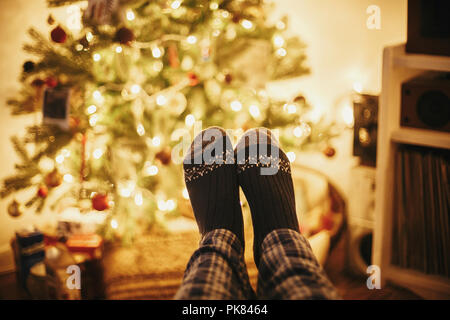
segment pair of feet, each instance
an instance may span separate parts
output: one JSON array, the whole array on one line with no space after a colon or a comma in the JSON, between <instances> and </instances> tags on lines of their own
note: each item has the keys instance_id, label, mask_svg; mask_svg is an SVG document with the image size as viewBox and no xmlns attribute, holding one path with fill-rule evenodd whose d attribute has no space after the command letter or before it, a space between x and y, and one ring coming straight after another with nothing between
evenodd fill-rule
<instances>
[{"instance_id":1,"label":"pair of feet","mask_svg":"<svg viewBox=\"0 0 450 320\"><path fill-rule=\"evenodd\" d=\"M224 130L218 127L213 127L201 132L194 140L184 162L185 181L199 230L202 235L215 229L227 229L235 234L244 247L244 231L243 220L239 196L239 185L243 190L250 207L254 231L254 261L259 264L261 243L272 230L286 228L299 231L298 221L295 208L295 199L289 161L287 157L280 147L270 130L262 128L247 131L238 143L234 151L230 139Z\"/></svg>"}]
</instances>

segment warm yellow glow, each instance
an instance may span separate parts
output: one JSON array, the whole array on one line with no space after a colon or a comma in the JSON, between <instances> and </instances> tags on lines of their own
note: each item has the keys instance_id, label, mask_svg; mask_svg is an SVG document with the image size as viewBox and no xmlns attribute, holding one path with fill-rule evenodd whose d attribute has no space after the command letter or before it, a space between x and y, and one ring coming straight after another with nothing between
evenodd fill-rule
<instances>
[{"instance_id":1,"label":"warm yellow glow","mask_svg":"<svg viewBox=\"0 0 450 320\"><path fill-rule=\"evenodd\" d=\"M96 159L100 159L103 154L103 150L99 148L98 148L96 149L95 149L93 153L93 157Z\"/></svg>"},{"instance_id":2,"label":"warm yellow glow","mask_svg":"<svg viewBox=\"0 0 450 320\"><path fill-rule=\"evenodd\" d=\"M86 39L88 42L92 41L94 36L93 35L90 31L86 33Z\"/></svg>"},{"instance_id":3,"label":"warm yellow glow","mask_svg":"<svg viewBox=\"0 0 450 320\"><path fill-rule=\"evenodd\" d=\"M131 86L131 92L134 94L138 94L140 92L141 88L138 84L135 84Z\"/></svg>"},{"instance_id":4,"label":"warm yellow glow","mask_svg":"<svg viewBox=\"0 0 450 320\"><path fill-rule=\"evenodd\" d=\"M63 176L63 180L68 183L74 182L73 181L73 176L70 174L66 174Z\"/></svg>"},{"instance_id":5,"label":"warm yellow glow","mask_svg":"<svg viewBox=\"0 0 450 320\"><path fill-rule=\"evenodd\" d=\"M242 109L242 105L240 101L236 100L235 100L230 103L231 110L236 111L236 112L241 110Z\"/></svg>"},{"instance_id":6,"label":"warm yellow glow","mask_svg":"<svg viewBox=\"0 0 450 320\"><path fill-rule=\"evenodd\" d=\"M282 30L286 28L286 26L284 22L282 21L278 21L276 24L276 28L280 30Z\"/></svg>"},{"instance_id":7,"label":"warm yellow glow","mask_svg":"<svg viewBox=\"0 0 450 320\"><path fill-rule=\"evenodd\" d=\"M93 56L93 60L95 61L99 61L101 58L100 54L99 53L95 53Z\"/></svg>"},{"instance_id":8,"label":"warm yellow glow","mask_svg":"<svg viewBox=\"0 0 450 320\"><path fill-rule=\"evenodd\" d=\"M123 49L122 48L121 46L117 46L115 50L117 54L118 53L121 53Z\"/></svg>"},{"instance_id":9,"label":"warm yellow glow","mask_svg":"<svg viewBox=\"0 0 450 320\"><path fill-rule=\"evenodd\" d=\"M173 9L178 9L180 7L181 3L181 2L180 0L176 0L172 2L171 7Z\"/></svg>"},{"instance_id":10,"label":"warm yellow glow","mask_svg":"<svg viewBox=\"0 0 450 320\"><path fill-rule=\"evenodd\" d=\"M212 2L210 5L210 9L212 10L216 10L220 7L219 6L217 2Z\"/></svg>"},{"instance_id":11,"label":"warm yellow glow","mask_svg":"<svg viewBox=\"0 0 450 320\"><path fill-rule=\"evenodd\" d=\"M294 128L293 132L295 137L301 137L303 134L303 129L299 126L298 126Z\"/></svg>"},{"instance_id":12,"label":"warm yellow glow","mask_svg":"<svg viewBox=\"0 0 450 320\"><path fill-rule=\"evenodd\" d=\"M185 122L186 126L191 127L195 122L195 116L191 114L188 114L185 119Z\"/></svg>"},{"instance_id":13,"label":"warm yellow glow","mask_svg":"<svg viewBox=\"0 0 450 320\"><path fill-rule=\"evenodd\" d=\"M253 118L258 118L260 115L260 110L258 106L256 105L250 105L249 108L249 112Z\"/></svg>"},{"instance_id":14,"label":"warm yellow glow","mask_svg":"<svg viewBox=\"0 0 450 320\"><path fill-rule=\"evenodd\" d=\"M276 47L282 47L285 43L285 41L283 37L278 35L273 37L273 42Z\"/></svg>"},{"instance_id":15,"label":"warm yellow glow","mask_svg":"<svg viewBox=\"0 0 450 320\"><path fill-rule=\"evenodd\" d=\"M130 8L128 11L127 9L126 16L127 20L130 21L134 20L135 19L135 15L133 11Z\"/></svg>"},{"instance_id":16,"label":"warm yellow glow","mask_svg":"<svg viewBox=\"0 0 450 320\"><path fill-rule=\"evenodd\" d=\"M241 25L246 29L251 29L253 27L253 23L250 21L246 19L244 19L241 21Z\"/></svg>"},{"instance_id":17,"label":"warm yellow glow","mask_svg":"<svg viewBox=\"0 0 450 320\"><path fill-rule=\"evenodd\" d=\"M162 52L160 48L156 47L155 46L152 50L152 54L154 58L160 58L162 56Z\"/></svg>"},{"instance_id":18,"label":"warm yellow glow","mask_svg":"<svg viewBox=\"0 0 450 320\"><path fill-rule=\"evenodd\" d=\"M347 126L353 126L354 122L353 108L349 105L345 105L342 109L341 112L342 118L344 122Z\"/></svg>"},{"instance_id":19,"label":"warm yellow glow","mask_svg":"<svg viewBox=\"0 0 450 320\"><path fill-rule=\"evenodd\" d=\"M195 44L197 42L197 38L195 36L191 35L187 37L187 42L190 44Z\"/></svg>"},{"instance_id":20,"label":"warm yellow glow","mask_svg":"<svg viewBox=\"0 0 450 320\"><path fill-rule=\"evenodd\" d=\"M112 218L110 225L111 223L111 227L114 229L117 229L118 228L118 224L117 220L113 219Z\"/></svg>"},{"instance_id":21,"label":"warm yellow glow","mask_svg":"<svg viewBox=\"0 0 450 320\"><path fill-rule=\"evenodd\" d=\"M287 152L286 155L288 158L290 162L294 162L296 158L296 154L295 153L291 151L292 152Z\"/></svg>"},{"instance_id":22,"label":"warm yellow glow","mask_svg":"<svg viewBox=\"0 0 450 320\"><path fill-rule=\"evenodd\" d=\"M64 149L61 150L61 154L65 157L69 157L71 153L70 150L64 148Z\"/></svg>"},{"instance_id":23,"label":"warm yellow glow","mask_svg":"<svg viewBox=\"0 0 450 320\"><path fill-rule=\"evenodd\" d=\"M77 51L82 51L84 47L82 44L77 44L76 43L75 48Z\"/></svg>"},{"instance_id":24,"label":"warm yellow glow","mask_svg":"<svg viewBox=\"0 0 450 320\"><path fill-rule=\"evenodd\" d=\"M89 123L91 126L95 126L98 120L98 116L95 114L93 115L89 118Z\"/></svg>"},{"instance_id":25,"label":"warm yellow glow","mask_svg":"<svg viewBox=\"0 0 450 320\"><path fill-rule=\"evenodd\" d=\"M94 105L90 105L87 109L87 114L90 115L96 112L97 111L97 107Z\"/></svg>"},{"instance_id":26,"label":"warm yellow glow","mask_svg":"<svg viewBox=\"0 0 450 320\"><path fill-rule=\"evenodd\" d=\"M52 171L54 168L54 161L47 157L44 157L40 160L39 165L40 169L43 171Z\"/></svg>"},{"instance_id":27,"label":"warm yellow glow","mask_svg":"<svg viewBox=\"0 0 450 320\"><path fill-rule=\"evenodd\" d=\"M103 99L101 98L103 98L101 93L99 92L101 91L95 90L93 93L93 95L94 99L99 101Z\"/></svg>"},{"instance_id":28,"label":"warm yellow glow","mask_svg":"<svg viewBox=\"0 0 450 320\"><path fill-rule=\"evenodd\" d=\"M140 192L136 193L136 194L134 198L135 204L139 206L142 206L143 202L143 196L141 192Z\"/></svg>"},{"instance_id":29,"label":"warm yellow glow","mask_svg":"<svg viewBox=\"0 0 450 320\"><path fill-rule=\"evenodd\" d=\"M185 187L182 192L182 195L184 199L188 200L189 198L189 194L187 189Z\"/></svg>"},{"instance_id":30,"label":"warm yellow glow","mask_svg":"<svg viewBox=\"0 0 450 320\"><path fill-rule=\"evenodd\" d=\"M152 165L145 168L145 173L150 176L154 176L158 174L158 167L154 165Z\"/></svg>"},{"instance_id":31,"label":"warm yellow glow","mask_svg":"<svg viewBox=\"0 0 450 320\"><path fill-rule=\"evenodd\" d=\"M362 93L363 89L363 87L361 83L357 82L356 82L354 83L353 84L353 90L358 93Z\"/></svg>"},{"instance_id":32,"label":"warm yellow glow","mask_svg":"<svg viewBox=\"0 0 450 320\"><path fill-rule=\"evenodd\" d=\"M162 200L158 200L157 205L159 210L164 211L168 210L167 209L167 205L166 201Z\"/></svg>"},{"instance_id":33,"label":"warm yellow glow","mask_svg":"<svg viewBox=\"0 0 450 320\"><path fill-rule=\"evenodd\" d=\"M135 185L133 182L129 181L130 182L125 183L125 185L121 187L119 187L119 192L122 197L129 198L134 190L135 189Z\"/></svg>"},{"instance_id":34,"label":"warm yellow glow","mask_svg":"<svg viewBox=\"0 0 450 320\"><path fill-rule=\"evenodd\" d=\"M61 155L58 155L55 159L56 162L60 164L61 164L63 163L65 158L64 157L64 156L60 154Z\"/></svg>"},{"instance_id":35,"label":"warm yellow glow","mask_svg":"<svg viewBox=\"0 0 450 320\"><path fill-rule=\"evenodd\" d=\"M152 140L152 142L153 146L157 146L156 147L160 145L161 143L161 138L159 136L155 136Z\"/></svg>"},{"instance_id":36,"label":"warm yellow glow","mask_svg":"<svg viewBox=\"0 0 450 320\"><path fill-rule=\"evenodd\" d=\"M170 199L166 201L166 206L168 211L171 211L175 209L176 207L176 202L174 200Z\"/></svg>"},{"instance_id":37,"label":"warm yellow glow","mask_svg":"<svg viewBox=\"0 0 450 320\"><path fill-rule=\"evenodd\" d=\"M167 98L163 95L161 94L156 97L156 101L157 105L162 106L164 106L167 102Z\"/></svg>"},{"instance_id":38,"label":"warm yellow glow","mask_svg":"<svg viewBox=\"0 0 450 320\"><path fill-rule=\"evenodd\" d=\"M285 104L283 107L284 110L289 114L293 114L297 112L297 106L294 104Z\"/></svg>"},{"instance_id":39,"label":"warm yellow glow","mask_svg":"<svg viewBox=\"0 0 450 320\"><path fill-rule=\"evenodd\" d=\"M276 52L276 54L281 57L282 57L286 56L287 52L284 48L279 48Z\"/></svg>"},{"instance_id":40,"label":"warm yellow glow","mask_svg":"<svg viewBox=\"0 0 450 320\"><path fill-rule=\"evenodd\" d=\"M137 128L137 132L139 136L143 136L145 133L145 129L143 125L142 124L138 124Z\"/></svg>"}]
</instances>

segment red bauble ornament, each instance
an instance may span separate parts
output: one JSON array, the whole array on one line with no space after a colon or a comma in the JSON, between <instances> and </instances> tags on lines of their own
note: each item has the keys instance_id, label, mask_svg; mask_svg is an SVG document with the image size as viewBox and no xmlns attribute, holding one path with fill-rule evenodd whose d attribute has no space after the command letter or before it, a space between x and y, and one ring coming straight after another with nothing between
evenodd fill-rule
<instances>
[{"instance_id":1,"label":"red bauble ornament","mask_svg":"<svg viewBox=\"0 0 450 320\"><path fill-rule=\"evenodd\" d=\"M95 210L99 211L103 211L109 209L109 205L108 196L105 194L96 194L92 199L92 205Z\"/></svg>"},{"instance_id":2,"label":"red bauble ornament","mask_svg":"<svg viewBox=\"0 0 450 320\"><path fill-rule=\"evenodd\" d=\"M228 85L229 84L232 82L232 75L230 74L226 74L225 77L225 81Z\"/></svg>"},{"instance_id":3,"label":"red bauble ornament","mask_svg":"<svg viewBox=\"0 0 450 320\"><path fill-rule=\"evenodd\" d=\"M49 76L51 77L48 77L45 81L46 86L52 88L56 87L58 83L57 79L55 77Z\"/></svg>"},{"instance_id":4,"label":"red bauble ornament","mask_svg":"<svg viewBox=\"0 0 450 320\"><path fill-rule=\"evenodd\" d=\"M134 40L134 35L133 31L125 27L121 27L123 28L118 29L115 36L115 40L121 43L121 44L125 44L127 45Z\"/></svg>"},{"instance_id":5,"label":"red bauble ornament","mask_svg":"<svg viewBox=\"0 0 450 320\"><path fill-rule=\"evenodd\" d=\"M37 195L42 198L46 198L48 194L48 189L45 185L41 185L43 186L40 186L38 190Z\"/></svg>"},{"instance_id":6,"label":"red bauble ornament","mask_svg":"<svg viewBox=\"0 0 450 320\"><path fill-rule=\"evenodd\" d=\"M63 43L65 42L67 38L67 34L63 28L59 26L58 26L52 30L51 33L51 38L54 42L59 43Z\"/></svg>"},{"instance_id":7,"label":"red bauble ornament","mask_svg":"<svg viewBox=\"0 0 450 320\"><path fill-rule=\"evenodd\" d=\"M190 72L186 75L188 75L189 81L189 85L192 86L196 86L199 82L199 80L196 74L192 72Z\"/></svg>"},{"instance_id":8,"label":"red bauble ornament","mask_svg":"<svg viewBox=\"0 0 450 320\"><path fill-rule=\"evenodd\" d=\"M58 186L61 185L62 181L62 176L56 169L51 172L45 177L45 182L47 186L53 188Z\"/></svg>"},{"instance_id":9,"label":"red bauble ornament","mask_svg":"<svg viewBox=\"0 0 450 320\"><path fill-rule=\"evenodd\" d=\"M329 146L323 151L323 152L325 156L332 158L330 157L332 157L336 154L336 150L333 147Z\"/></svg>"},{"instance_id":10,"label":"red bauble ornament","mask_svg":"<svg viewBox=\"0 0 450 320\"><path fill-rule=\"evenodd\" d=\"M169 147L166 147L166 148L157 153L156 152L155 158L160 161L163 165L168 165L171 161L171 151Z\"/></svg>"}]
</instances>

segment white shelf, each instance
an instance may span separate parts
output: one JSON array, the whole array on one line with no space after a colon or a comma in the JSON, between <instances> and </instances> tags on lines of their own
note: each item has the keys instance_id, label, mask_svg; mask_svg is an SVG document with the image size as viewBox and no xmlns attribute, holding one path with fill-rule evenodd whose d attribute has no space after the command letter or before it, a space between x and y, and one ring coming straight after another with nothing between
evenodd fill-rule
<instances>
[{"instance_id":1,"label":"white shelf","mask_svg":"<svg viewBox=\"0 0 450 320\"><path fill-rule=\"evenodd\" d=\"M450 133L404 127L400 127L401 101L401 83L428 70L450 72L450 57L406 53L404 44L384 48L383 55L382 90L380 98L378 128L377 151L376 184L375 218L372 263L379 266L381 270L382 284L386 281L392 282L411 289L416 293L426 298L450 298L450 279L425 274L412 270L399 268L391 265L392 249L392 239L395 165L395 155L397 148L396 143L400 143L432 147L450 149Z\"/></svg>"},{"instance_id":2,"label":"white shelf","mask_svg":"<svg viewBox=\"0 0 450 320\"><path fill-rule=\"evenodd\" d=\"M391 136L391 140L398 143L401 143L417 145L431 147L449 149L450 147L450 133L419 129L409 128L402 127L396 130L392 131Z\"/></svg>"},{"instance_id":3,"label":"white shelf","mask_svg":"<svg viewBox=\"0 0 450 320\"><path fill-rule=\"evenodd\" d=\"M419 54L415 54L405 53L405 45L400 45L395 48L396 52L394 60L394 66L401 67L416 69L438 71L450 72L450 57L444 56L439 56Z\"/></svg>"}]
</instances>

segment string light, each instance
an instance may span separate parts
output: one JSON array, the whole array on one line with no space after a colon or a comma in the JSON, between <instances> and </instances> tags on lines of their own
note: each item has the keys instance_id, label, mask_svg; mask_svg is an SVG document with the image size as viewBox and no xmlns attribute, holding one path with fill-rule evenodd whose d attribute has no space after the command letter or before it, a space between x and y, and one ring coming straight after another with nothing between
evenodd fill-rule
<instances>
[{"instance_id":1,"label":"string light","mask_svg":"<svg viewBox=\"0 0 450 320\"><path fill-rule=\"evenodd\" d=\"M113 219L112 219L110 223L110 224L113 229L117 229L118 228L118 224L117 220Z\"/></svg>"},{"instance_id":2,"label":"string light","mask_svg":"<svg viewBox=\"0 0 450 320\"><path fill-rule=\"evenodd\" d=\"M117 54L118 53L121 53L123 49L122 48L121 46L117 46L115 50Z\"/></svg>"},{"instance_id":3,"label":"string light","mask_svg":"<svg viewBox=\"0 0 450 320\"><path fill-rule=\"evenodd\" d=\"M161 144L161 138L159 136L155 136L152 140L152 142L153 146L157 147L158 146Z\"/></svg>"},{"instance_id":4,"label":"string light","mask_svg":"<svg viewBox=\"0 0 450 320\"><path fill-rule=\"evenodd\" d=\"M93 35L90 31L86 33L86 39L89 43L90 42L92 41L94 36Z\"/></svg>"},{"instance_id":5,"label":"string light","mask_svg":"<svg viewBox=\"0 0 450 320\"><path fill-rule=\"evenodd\" d=\"M65 157L69 157L71 153L70 150L64 148L64 149L61 150L61 154Z\"/></svg>"},{"instance_id":6,"label":"string light","mask_svg":"<svg viewBox=\"0 0 450 320\"><path fill-rule=\"evenodd\" d=\"M68 183L74 182L73 181L73 176L70 174L66 174L63 176L63 180Z\"/></svg>"},{"instance_id":7,"label":"string light","mask_svg":"<svg viewBox=\"0 0 450 320\"><path fill-rule=\"evenodd\" d=\"M143 202L143 197L141 192L140 192L136 193L136 194L134 198L135 204L139 206L142 206Z\"/></svg>"},{"instance_id":8,"label":"string light","mask_svg":"<svg viewBox=\"0 0 450 320\"><path fill-rule=\"evenodd\" d=\"M182 192L182 195L184 199L188 200L189 198L189 194L187 189L185 187Z\"/></svg>"},{"instance_id":9,"label":"string light","mask_svg":"<svg viewBox=\"0 0 450 320\"><path fill-rule=\"evenodd\" d=\"M138 94L140 92L141 88L138 84L135 84L131 86L131 92L134 94Z\"/></svg>"},{"instance_id":10,"label":"string light","mask_svg":"<svg viewBox=\"0 0 450 320\"><path fill-rule=\"evenodd\" d=\"M134 20L135 19L135 15L133 11L129 9L128 11L127 9L126 16L127 20L130 21Z\"/></svg>"},{"instance_id":11,"label":"string light","mask_svg":"<svg viewBox=\"0 0 450 320\"><path fill-rule=\"evenodd\" d=\"M276 47L282 47L285 43L285 41L283 37L278 35L273 37L273 42Z\"/></svg>"},{"instance_id":12,"label":"string light","mask_svg":"<svg viewBox=\"0 0 450 320\"><path fill-rule=\"evenodd\" d=\"M97 62L98 61L102 58L101 57L99 53L95 53L93 56L93 60Z\"/></svg>"},{"instance_id":13,"label":"string light","mask_svg":"<svg viewBox=\"0 0 450 320\"><path fill-rule=\"evenodd\" d=\"M170 211L174 210L176 207L176 202L174 200L170 199L166 201L167 210Z\"/></svg>"},{"instance_id":14,"label":"string light","mask_svg":"<svg viewBox=\"0 0 450 320\"><path fill-rule=\"evenodd\" d=\"M250 113L252 117L256 119L257 118L260 116L260 110L258 106L256 105L250 105L249 108L249 113Z\"/></svg>"},{"instance_id":15,"label":"string light","mask_svg":"<svg viewBox=\"0 0 450 320\"><path fill-rule=\"evenodd\" d=\"M61 155L58 155L55 159L56 162L60 164L61 164L63 163L65 158L64 157L64 156L60 154Z\"/></svg>"},{"instance_id":16,"label":"string light","mask_svg":"<svg viewBox=\"0 0 450 320\"><path fill-rule=\"evenodd\" d=\"M240 101L236 100L235 100L230 103L230 105L231 109L236 112L241 110L242 109L242 105Z\"/></svg>"},{"instance_id":17,"label":"string light","mask_svg":"<svg viewBox=\"0 0 450 320\"><path fill-rule=\"evenodd\" d=\"M297 112L297 106L294 104L285 104L283 107L284 110L289 114L293 114Z\"/></svg>"},{"instance_id":18,"label":"string light","mask_svg":"<svg viewBox=\"0 0 450 320\"><path fill-rule=\"evenodd\" d=\"M284 30L286 28L286 24L282 21L281 20L276 23L276 28L280 30Z\"/></svg>"},{"instance_id":19,"label":"string light","mask_svg":"<svg viewBox=\"0 0 450 320\"><path fill-rule=\"evenodd\" d=\"M219 4L216 2L212 2L210 5L210 9L213 10L217 10L219 8Z\"/></svg>"},{"instance_id":20,"label":"string light","mask_svg":"<svg viewBox=\"0 0 450 320\"><path fill-rule=\"evenodd\" d=\"M294 162L296 158L296 154L295 153L291 151L292 152L287 152L286 155L288 158L290 162Z\"/></svg>"},{"instance_id":21,"label":"string light","mask_svg":"<svg viewBox=\"0 0 450 320\"><path fill-rule=\"evenodd\" d=\"M160 58L162 56L162 52L160 48L156 47L155 46L152 50L152 54L154 58Z\"/></svg>"},{"instance_id":22,"label":"string light","mask_svg":"<svg viewBox=\"0 0 450 320\"><path fill-rule=\"evenodd\" d=\"M138 124L137 128L137 132L139 136L143 136L145 133L145 129L143 125L142 124Z\"/></svg>"},{"instance_id":23,"label":"string light","mask_svg":"<svg viewBox=\"0 0 450 320\"><path fill-rule=\"evenodd\" d=\"M253 26L252 22L246 19L244 19L241 21L241 25L246 29L251 29Z\"/></svg>"},{"instance_id":24,"label":"string light","mask_svg":"<svg viewBox=\"0 0 450 320\"><path fill-rule=\"evenodd\" d=\"M126 181L128 182L122 183L126 185L119 187L119 192L122 197L129 198L133 192L135 188L135 183L131 181Z\"/></svg>"},{"instance_id":25,"label":"string light","mask_svg":"<svg viewBox=\"0 0 450 320\"><path fill-rule=\"evenodd\" d=\"M187 42L190 44L195 44L197 42L197 38L195 36L191 35L187 37Z\"/></svg>"},{"instance_id":26,"label":"string light","mask_svg":"<svg viewBox=\"0 0 450 320\"><path fill-rule=\"evenodd\" d=\"M95 126L98 120L98 116L95 114L93 115L89 118L89 123L92 127Z\"/></svg>"},{"instance_id":27,"label":"string light","mask_svg":"<svg viewBox=\"0 0 450 320\"><path fill-rule=\"evenodd\" d=\"M96 90L93 92L93 96L95 100L99 101L103 100L102 93L101 95L100 91Z\"/></svg>"},{"instance_id":28,"label":"string light","mask_svg":"<svg viewBox=\"0 0 450 320\"><path fill-rule=\"evenodd\" d=\"M87 114L90 115L96 112L97 111L97 107L94 105L90 105L87 109Z\"/></svg>"},{"instance_id":29,"label":"string light","mask_svg":"<svg viewBox=\"0 0 450 320\"><path fill-rule=\"evenodd\" d=\"M190 114L188 114L185 119L185 122L186 126L190 127L195 123L195 119L194 115Z\"/></svg>"},{"instance_id":30,"label":"string light","mask_svg":"<svg viewBox=\"0 0 450 320\"><path fill-rule=\"evenodd\" d=\"M103 150L99 148L95 149L93 153L93 157L96 159L100 159L101 158L103 154Z\"/></svg>"},{"instance_id":31,"label":"string light","mask_svg":"<svg viewBox=\"0 0 450 320\"><path fill-rule=\"evenodd\" d=\"M157 105L162 106L164 106L167 102L167 98L163 95L161 94L157 96L156 101Z\"/></svg>"},{"instance_id":32,"label":"string light","mask_svg":"<svg viewBox=\"0 0 450 320\"><path fill-rule=\"evenodd\" d=\"M162 200L158 200L157 205L159 210L164 211L168 210L167 209L167 205L166 201Z\"/></svg>"},{"instance_id":33,"label":"string light","mask_svg":"<svg viewBox=\"0 0 450 320\"><path fill-rule=\"evenodd\" d=\"M173 8L174 10L179 8L181 4L181 1L177 0L176 0L172 2L171 6L172 10Z\"/></svg>"},{"instance_id":34,"label":"string light","mask_svg":"<svg viewBox=\"0 0 450 320\"><path fill-rule=\"evenodd\" d=\"M281 57L282 57L286 56L287 52L284 48L279 48L276 52L276 54Z\"/></svg>"}]
</instances>

